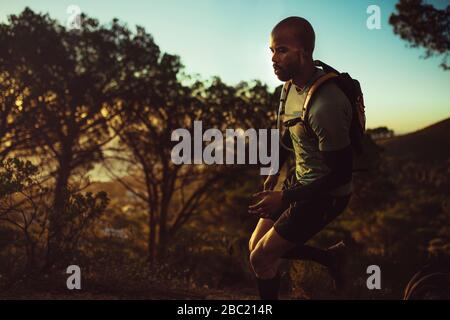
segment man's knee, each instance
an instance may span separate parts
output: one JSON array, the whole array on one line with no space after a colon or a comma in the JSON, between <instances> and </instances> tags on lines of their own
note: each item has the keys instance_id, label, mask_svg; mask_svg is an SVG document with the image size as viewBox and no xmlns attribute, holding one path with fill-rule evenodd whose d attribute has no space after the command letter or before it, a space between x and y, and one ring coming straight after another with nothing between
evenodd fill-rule
<instances>
[{"instance_id":1,"label":"man's knee","mask_svg":"<svg viewBox=\"0 0 450 320\"><path fill-rule=\"evenodd\" d=\"M258 224L255 229L250 238L249 243L249 252L250 252L254 251L259 241L270 229L273 225L274 223L272 220L263 218L258 221Z\"/></svg>"},{"instance_id":2,"label":"man's knee","mask_svg":"<svg viewBox=\"0 0 450 320\"><path fill-rule=\"evenodd\" d=\"M260 245L250 253L250 262L254 272L260 278L271 278L275 275L276 271L276 260L264 251L263 246Z\"/></svg>"},{"instance_id":3,"label":"man's knee","mask_svg":"<svg viewBox=\"0 0 450 320\"><path fill-rule=\"evenodd\" d=\"M264 263L264 259L263 254L260 250L252 250L250 253L250 263L255 273L258 274L260 270L261 270Z\"/></svg>"}]
</instances>

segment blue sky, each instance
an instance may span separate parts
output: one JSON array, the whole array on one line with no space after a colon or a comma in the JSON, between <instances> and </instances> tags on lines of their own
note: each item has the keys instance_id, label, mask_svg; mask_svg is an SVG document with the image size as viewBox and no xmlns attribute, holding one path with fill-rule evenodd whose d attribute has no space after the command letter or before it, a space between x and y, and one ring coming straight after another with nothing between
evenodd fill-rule
<instances>
[{"instance_id":1,"label":"blue sky","mask_svg":"<svg viewBox=\"0 0 450 320\"><path fill-rule=\"evenodd\" d=\"M272 72L268 39L272 27L283 18L294 15L303 16L311 22L316 32L316 45L315 58L320 59L342 71L347 71L361 82L365 96L367 111L368 127L387 125L398 133L414 131L450 116L450 73L439 68L440 58L421 60L422 50L408 48L406 43L393 34L392 28L388 23L389 16L394 11L396 0L382 0L378 1L352 0L339 1L329 0L304 1L298 0L226 0L139 0L119 1L52 0L30 1L20 0L10 1L0 0L0 22L6 22L7 15L20 13L27 5L35 11L48 13L65 24L68 16L65 9L72 4L78 5L82 11L104 23L108 23L115 16L132 28L137 24L145 27L163 51L180 55L188 73L198 74L204 79L217 75L231 85L240 81L258 79L266 83L272 88L280 84ZM369 5L378 5L381 10L381 30L370 30L365 26L369 15L366 11ZM446 7L450 0L428 1L440 8Z\"/></svg>"}]
</instances>

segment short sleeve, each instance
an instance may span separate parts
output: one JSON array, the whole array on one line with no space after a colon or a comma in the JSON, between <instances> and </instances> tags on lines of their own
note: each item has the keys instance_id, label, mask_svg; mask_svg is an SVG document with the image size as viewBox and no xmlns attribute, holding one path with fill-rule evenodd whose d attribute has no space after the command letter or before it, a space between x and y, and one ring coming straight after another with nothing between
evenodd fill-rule
<instances>
[{"instance_id":1,"label":"short sleeve","mask_svg":"<svg viewBox=\"0 0 450 320\"><path fill-rule=\"evenodd\" d=\"M316 135L319 141L319 151L335 151L347 147L350 143L349 131L351 120L351 106L349 101L345 95L335 86L330 86L328 84L326 90L319 92L320 96L313 100L312 104L310 107L308 120L311 128Z\"/></svg>"}]
</instances>

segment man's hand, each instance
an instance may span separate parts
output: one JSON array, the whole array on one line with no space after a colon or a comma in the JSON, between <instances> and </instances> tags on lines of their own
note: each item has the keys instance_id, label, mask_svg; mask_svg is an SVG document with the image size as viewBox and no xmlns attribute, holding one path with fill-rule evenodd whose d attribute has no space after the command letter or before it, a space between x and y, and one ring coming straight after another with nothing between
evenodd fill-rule
<instances>
[{"instance_id":1,"label":"man's hand","mask_svg":"<svg viewBox=\"0 0 450 320\"><path fill-rule=\"evenodd\" d=\"M254 205L249 206L249 214L253 215L257 215L263 217L268 215L282 208L282 191L263 191L253 195L253 197L257 199L262 199Z\"/></svg>"},{"instance_id":2,"label":"man's hand","mask_svg":"<svg viewBox=\"0 0 450 320\"><path fill-rule=\"evenodd\" d=\"M264 185L264 191L273 190L275 187L278 181L279 175L277 174L275 175L271 175L267 176L266 180L265 181L263 187Z\"/></svg>"}]
</instances>

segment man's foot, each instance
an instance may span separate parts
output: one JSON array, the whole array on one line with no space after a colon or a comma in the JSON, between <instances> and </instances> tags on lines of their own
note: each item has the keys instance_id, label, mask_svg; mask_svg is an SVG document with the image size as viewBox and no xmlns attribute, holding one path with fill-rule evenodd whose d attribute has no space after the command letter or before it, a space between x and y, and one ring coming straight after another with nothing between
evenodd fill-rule
<instances>
[{"instance_id":1,"label":"man's foot","mask_svg":"<svg viewBox=\"0 0 450 320\"><path fill-rule=\"evenodd\" d=\"M348 282L344 273L345 271L345 267L347 260L347 248L344 242L342 241L328 248L327 250L331 255L332 261L328 269L333 279L334 290L340 293L344 291Z\"/></svg>"}]
</instances>

